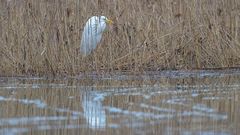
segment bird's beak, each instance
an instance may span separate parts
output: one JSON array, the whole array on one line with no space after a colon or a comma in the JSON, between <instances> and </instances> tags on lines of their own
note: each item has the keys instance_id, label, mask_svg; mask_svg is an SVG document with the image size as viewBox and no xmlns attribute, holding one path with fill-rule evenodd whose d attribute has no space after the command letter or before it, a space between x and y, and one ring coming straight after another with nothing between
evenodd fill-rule
<instances>
[{"instance_id":1,"label":"bird's beak","mask_svg":"<svg viewBox=\"0 0 240 135\"><path fill-rule=\"evenodd\" d=\"M109 25L113 24L113 21L109 19L106 19L106 23L111 24Z\"/></svg>"}]
</instances>

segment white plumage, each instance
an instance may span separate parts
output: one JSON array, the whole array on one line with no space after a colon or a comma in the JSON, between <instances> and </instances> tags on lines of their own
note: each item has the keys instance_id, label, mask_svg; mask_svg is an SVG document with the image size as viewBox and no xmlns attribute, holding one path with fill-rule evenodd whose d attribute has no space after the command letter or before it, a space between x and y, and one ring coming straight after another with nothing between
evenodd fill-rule
<instances>
[{"instance_id":1,"label":"white plumage","mask_svg":"<svg viewBox=\"0 0 240 135\"><path fill-rule=\"evenodd\" d=\"M101 40L103 32L104 32L106 28L106 24L110 24L113 22L104 16L93 16L86 22L86 26L85 24L84 29L82 35L81 43L80 47L80 51L83 56L89 55L97 46Z\"/></svg>"}]
</instances>

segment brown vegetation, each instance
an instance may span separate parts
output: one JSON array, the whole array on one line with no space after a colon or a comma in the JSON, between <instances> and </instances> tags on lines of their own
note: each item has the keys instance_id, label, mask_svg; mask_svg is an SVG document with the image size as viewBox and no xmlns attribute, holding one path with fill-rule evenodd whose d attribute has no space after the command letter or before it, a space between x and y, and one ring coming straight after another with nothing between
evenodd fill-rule
<instances>
[{"instance_id":1,"label":"brown vegetation","mask_svg":"<svg viewBox=\"0 0 240 135\"><path fill-rule=\"evenodd\" d=\"M236 67L240 65L240 0L137 0L0 0L0 75L20 75L24 74L39 75L47 75L47 74L60 75L64 74L71 75L76 75L83 71L113 71L117 70L122 71L126 71L139 72L151 70L174 69L193 69L231 67ZM87 19L94 15L104 15L114 20L114 27L104 34L101 44L94 53L88 57L83 59L79 53L80 39L82 30Z\"/></svg>"}]
</instances>

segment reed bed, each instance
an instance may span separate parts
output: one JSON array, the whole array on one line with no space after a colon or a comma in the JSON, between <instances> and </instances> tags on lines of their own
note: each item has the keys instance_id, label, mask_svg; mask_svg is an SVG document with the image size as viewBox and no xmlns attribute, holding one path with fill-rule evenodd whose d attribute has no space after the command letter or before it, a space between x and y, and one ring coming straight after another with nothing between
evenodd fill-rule
<instances>
[{"instance_id":1,"label":"reed bed","mask_svg":"<svg viewBox=\"0 0 240 135\"><path fill-rule=\"evenodd\" d=\"M152 71L168 69L196 69L217 68L240 67L240 0L132 0L0 0L0 75L77 75L83 72L101 71L106 72L119 71L142 72L151 70ZM109 18L113 19L114 23L103 36L100 46L90 55L83 58L79 51L82 30L87 19L94 15L104 15Z\"/></svg>"}]
</instances>

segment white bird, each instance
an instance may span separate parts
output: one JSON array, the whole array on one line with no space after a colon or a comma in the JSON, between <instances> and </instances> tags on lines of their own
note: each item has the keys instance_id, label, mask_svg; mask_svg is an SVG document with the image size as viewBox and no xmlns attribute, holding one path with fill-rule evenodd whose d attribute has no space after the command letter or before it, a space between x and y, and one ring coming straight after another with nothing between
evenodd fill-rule
<instances>
[{"instance_id":1,"label":"white bird","mask_svg":"<svg viewBox=\"0 0 240 135\"><path fill-rule=\"evenodd\" d=\"M84 56L89 55L97 46L101 40L103 32L105 31L107 24L112 24L113 22L113 21L104 16L91 16L93 17L89 18L84 27L84 29L82 35L81 43L80 48L80 53Z\"/></svg>"}]
</instances>

